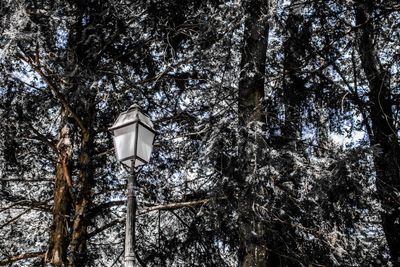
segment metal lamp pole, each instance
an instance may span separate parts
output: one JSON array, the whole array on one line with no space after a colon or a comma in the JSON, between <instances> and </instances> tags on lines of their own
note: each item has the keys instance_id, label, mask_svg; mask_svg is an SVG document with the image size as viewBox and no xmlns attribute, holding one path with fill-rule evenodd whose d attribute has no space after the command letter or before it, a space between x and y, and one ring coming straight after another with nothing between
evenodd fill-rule
<instances>
[{"instance_id":1,"label":"metal lamp pole","mask_svg":"<svg viewBox=\"0 0 400 267\"><path fill-rule=\"evenodd\" d=\"M137 207L136 192L135 190L137 185L136 180L136 174L133 163L131 169L131 174L128 178L127 191L127 210L126 219L125 252L125 267L134 267L135 259L135 233L136 211Z\"/></svg>"},{"instance_id":2,"label":"metal lamp pole","mask_svg":"<svg viewBox=\"0 0 400 267\"><path fill-rule=\"evenodd\" d=\"M113 126L108 129L113 132L113 138L117 159L125 166L130 166L130 176L128 177L127 190L127 207L126 220L125 243L125 267L134 267L135 263L135 230L137 203L136 195L137 179L137 173L134 169L149 162L156 133L154 129L153 124L148 116L140 112L138 105L133 105L126 111L121 113L115 121Z\"/></svg>"}]
</instances>

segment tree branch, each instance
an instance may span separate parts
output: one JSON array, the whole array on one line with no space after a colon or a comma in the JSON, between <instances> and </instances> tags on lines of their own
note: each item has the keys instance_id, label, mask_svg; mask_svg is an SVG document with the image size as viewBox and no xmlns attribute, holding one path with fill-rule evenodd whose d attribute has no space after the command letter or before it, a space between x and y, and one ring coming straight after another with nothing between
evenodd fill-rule
<instances>
[{"instance_id":1,"label":"tree branch","mask_svg":"<svg viewBox=\"0 0 400 267\"><path fill-rule=\"evenodd\" d=\"M185 202L171 203L158 205L145 208L144 208L138 212L140 214L139 215L153 211L164 210L173 210L188 207L197 206L195 205L205 204L211 200L212 199L203 199L201 200L200 200Z\"/></svg>"},{"instance_id":2,"label":"tree branch","mask_svg":"<svg viewBox=\"0 0 400 267\"><path fill-rule=\"evenodd\" d=\"M138 216L154 211L163 210L174 210L182 208L190 207L202 204L205 204L212 200L209 198L210 199L206 199L184 202L162 204L145 208L142 209L138 211ZM117 219L95 230L88 234L89 238L90 238L107 229L116 225L124 222L124 220ZM125 203L125 201L112 201L114 202L105 203L104 205L100 205L95 208L91 211L93 212L98 209L100 210L105 207L108 207ZM216 198L219 199L226 199L226 197L219 197L221 198Z\"/></svg>"},{"instance_id":3,"label":"tree branch","mask_svg":"<svg viewBox=\"0 0 400 267\"><path fill-rule=\"evenodd\" d=\"M88 238L91 238L101 232L116 225L121 223L121 224L125 221L123 220L113 220L115 221L110 221L112 222L106 224L101 227L96 229L90 233L88 234Z\"/></svg>"},{"instance_id":4,"label":"tree branch","mask_svg":"<svg viewBox=\"0 0 400 267\"><path fill-rule=\"evenodd\" d=\"M29 123L28 126L31 131L36 135L37 139L43 142L49 146L56 154L58 154L58 150L57 149L54 141L53 140L49 140L46 136L42 134L35 128Z\"/></svg>"},{"instance_id":5,"label":"tree branch","mask_svg":"<svg viewBox=\"0 0 400 267\"><path fill-rule=\"evenodd\" d=\"M88 131L84 124L82 120L73 109L66 99L65 97L57 88L52 82L48 76L44 73L40 66L41 65L36 65L30 57L26 55L22 49L20 49L24 55L19 55L19 58L23 61L27 63L43 80L49 87L54 96L60 101L63 106L71 115L74 120L75 120L82 132L86 132Z\"/></svg>"},{"instance_id":6,"label":"tree branch","mask_svg":"<svg viewBox=\"0 0 400 267\"><path fill-rule=\"evenodd\" d=\"M32 207L30 207L11 219L4 223L5 224L0 225L0 229L1 229L17 220L19 218L23 215L29 212L34 208Z\"/></svg>"},{"instance_id":7,"label":"tree branch","mask_svg":"<svg viewBox=\"0 0 400 267\"><path fill-rule=\"evenodd\" d=\"M47 199L43 201L38 201L30 199L17 195L12 195L8 192L4 190L0 190L0 197L1 199L6 200L12 203L10 208L18 206L41 210L42 211L51 212L51 207L47 204L52 198ZM1 212L7 209L8 208L3 208L0 212Z\"/></svg>"},{"instance_id":8,"label":"tree branch","mask_svg":"<svg viewBox=\"0 0 400 267\"><path fill-rule=\"evenodd\" d=\"M114 206L118 206L122 205L127 201L123 200L115 200L117 201L112 201L100 204L94 207L90 210L88 211L88 215L94 215L94 216L98 213L102 212L105 208L106 209L110 208Z\"/></svg>"},{"instance_id":9,"label":"tree branch","mask_svg":"<svg viewBox=\"0 0 400 267\"><path fill-rule=\"evenodd\" d=\"M18 255L13 256L0 260L0 266L5 266L17 261L24 259L39 257L44 257L45 252L41 251L39 252L31 252Z\"/></svg>"}]
</instances>

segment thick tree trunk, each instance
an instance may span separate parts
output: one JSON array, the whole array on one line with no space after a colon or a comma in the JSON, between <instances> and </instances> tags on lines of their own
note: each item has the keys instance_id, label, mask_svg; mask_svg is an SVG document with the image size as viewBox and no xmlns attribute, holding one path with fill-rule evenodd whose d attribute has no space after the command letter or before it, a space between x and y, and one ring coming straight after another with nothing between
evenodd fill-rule
<instances>
[{"instance_id":1,"label":"thick tree trunk","mask_svg":"<svg viewBox=\"0 0 400 267\"><path fill-rule=\"evenodd\" d=\"M266 53L268 37L268 30L269 30L267 18L268 10L268 0L250 0L243 3L246 14L244 36L244 45L242 49L241 69L239 85L239 121L240 125L246 127L249 122L256 121L265 121L265 115L263 107Z\"/></svg>"},{"instance_id":2,"label":"thick tree trunk","mask_svg":"<svg viewBox=\"0 0 400 267\"><path fill-rule=\"evenodd\" d=\"M400 191L400 147L398 141L398 136L394 125L393 118L391 94L389 83L389 77L386 71L382 70L374 44L374 34L373 19L374 1L370 0L358 0L355 7L356 15L356 23L360 26L358 47L363 69L369 83L370 93L369 91L370 115L373 136L370 136L371 144L374 150L374 161L376 172L376 183L378 195L380 199L383 210L381 214L382 224L390 252L392 262L394 266L400 266L400 201L399 196L395 193Z\"/></svg>"},{"instance_id":3,"label":"thick tree trunk","mask_svg":"<svg viewBox=\"0 0 400 267\"><path fill-rule=\"evenodd\" d=\"M239 238L238 265L242 267L254 266L255 267L267 266L268 256L267 248L263 238L264 236L263 225L253 215L251 211L252 200L248 195L246 187L246 177L251 174L251 171L256 163L250 160L255 157L252 153L259 153L259 151L250 152L246 147L251 144L250 139L250 130L252 122L265 122L265 114L263 106L264 94L264 83L265 67L268 33L268 23L266 14L268 14L268 1L256 0L243 1L243 5L246 16L245 20L244 39L244 43L242 51L241 68L239 87L239 97L238 106L239 124L243 130L242 132L244 141L239 149L239 158L244 161L244 167L239 175L239 186L243 188L239 198ZM254 232L260 238L255 241Z\"/></svg>"},{"instance_id":4,"label":"thick tree trunk","mask_svg":"<svg viewBox=\"0 0 400 267\"><path fill-rule=\"evenodd\" d=\"M69 163L71 158L72 146L69 136L69 132L70 130L66 122L60 131L60 140L57 147L59 153L57 162L54 193L53 222L49 246L46 257L46 260L56 266L62 266L67 261L67 250L69 243L69 231L71 219L70 216L73 202L72 197L72 180L71 180Z\"/></svg>"},{"instance_id":5,"label":"thick tree trunk","mask_svg":"<svg viewBox=\"0 0 400 267\"><path fill-rule=\"evenodd\" d=\"M74 1L76 9L76 24L71 27L68 42L67 73L78 73L88 79L84 82L77 76L73 76L68 79L69 91L71 99L76 103L76 111L79 115L82 122L79 126L80 134L80 145L78 151L78 159L77 163L78 173L74 188L76 196L74 206L75 207L72 221L71 238L69 249L68 267L80 267L87 266L90 261L87 250L88 230L92 218L89 217L87 212L92 203L92 190L94 186L94 176L95 169L93 165L92 157L94 153L94 135L93 126L95 119L96 110L95 105L96 92L87 87L87 82L97 75L95 75L98 62L97 56L93 55L87 41L87 36L91 33L95 33L96 29L91 24L98 20L105 7L101 2L89 3L82 1ZM87 18L87 24L81 20L86 16ZM80 95L80 99L76 99L76 95Z\"/></svg>"},{"instance_id":6,"label":"thick tree trunk","mask_svg":"<svg viewBox=\"0 0 400 267\"><path fill-rule=\"evenodd\" d=\"M69 266L74 267L85 266L87 260L87 229L91 220L87 216L87 211L91 204L93 181L94 183L93 174L94 170L91 166L90 157L93 146L93 137L87 132L83 132L81 142L81 150L79 158L79 174L76 186L76 192L75 211L73 221L70 249Z\"/></svg>"},{"instance_id":7,"label":"thick tree trunk","mask_svg":"<svg viewBox=\"0 0 400 267\"><path fill-rule=\"evenodd\" d=\"M288 34L288 38L284 44L284 53L285 57L284 64L283 100L285 107L285 121L282 130L283 145L295 151L298 147L298 143L301 137L302 119L301 121L302 107L306 97L305 82L301 76L302 72L302 68L306 54L306 46L310 37L309 28L305 23L298 7L290 11L289 17L286 22L286 27ZM292 4L296 4L295 0Z\"/></svg>"},{"instance_id":8,"label":"thick tree trunk","mask_svg":"<svg viewBox=\"0 0 400 267\"><path fill-rule=\"evenodd\" d=\"M93 89L91 82L102 79L104 73L99 73L97 69L103 55L106 51L122 32L124 27L120 20L115 16L114 9L110 3L99 1L85 1L71 0L63 8L63 16L69 17L65 24L66 47L39 47L40 41L36 47L34 60L24 55L20 57L33 68L43 79L63 109L61 126L64 126L61 131L58 147L58 162L56 168L56 177L54 193L54 219L50 235L49 248L46 259L57 266L64 265L84 267L88 262L87 243L88 235L87 231L91 218L88 217L87 212L92 200L92 189L94 185L94 164L92 159L94 152L94 132L93 128L96 111L96 96L97 90ZM70 164L72 152L72 146L68 134L70 130L69 125L74 126L74 152L78 157L76 164ZM43 61L40 56L49 54L54 48L57 64L50 64L48 60L52 60L52 57L43 56ZM69 167L73 165L75 170L73 174ZM57 33L49 32L49 36Z\"/></svg>"}]
</instances>

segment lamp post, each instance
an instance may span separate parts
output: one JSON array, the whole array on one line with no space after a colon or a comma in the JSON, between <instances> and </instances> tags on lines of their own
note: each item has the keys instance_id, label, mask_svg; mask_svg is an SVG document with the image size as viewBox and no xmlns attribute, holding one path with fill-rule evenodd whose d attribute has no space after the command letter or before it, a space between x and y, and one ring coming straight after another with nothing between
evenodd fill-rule
<instances>
[{"instance_id":1,"label":"lamp post","mask_svg":"<svg viewBox=\"0 0 400 267\"><path fill-rule=\"evenodd\" d=\"M113 132L114 145L116 153L117 159L119 161L130 170L130 175L128 179L127 190L127 208L126 221L125 244L125 267L134 267L135 257L135 233L136 211L137 204L136 197L136 175L135 168L145 164L149 162L151 153L152 151L155 132L153 125L149 117L141 113L138 105L133 105L126 111L121 113L116 120L113 125L109 130Z\"/></svg>"}]
</instances>

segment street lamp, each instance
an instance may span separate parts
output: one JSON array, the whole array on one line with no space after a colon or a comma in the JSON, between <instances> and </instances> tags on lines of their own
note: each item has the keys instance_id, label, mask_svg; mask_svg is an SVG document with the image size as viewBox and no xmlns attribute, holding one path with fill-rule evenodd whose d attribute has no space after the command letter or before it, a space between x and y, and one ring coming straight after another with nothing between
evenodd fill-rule
<instances>
[{"instance_id":1,"label":"street lamp","mask_svg":"<svg viewBox=\"0 0 400 267\"><path fill-rule=\"evenodd\" d=\"M128 167L131 173L128 179L127 213L126 218L125 249L125 267L133 267L135 259L134 246L135 248L135 220L137 203L135 190L136 182L135 168L145 164L149 162L151 153L152 151L155 132L153 125L149 117L140 112L138 105L133 105L126 111L121 113L116 120L113 125L109 130L113 132L114 145L117 158L124 166Z\"/></svg>"}]
</instances>

